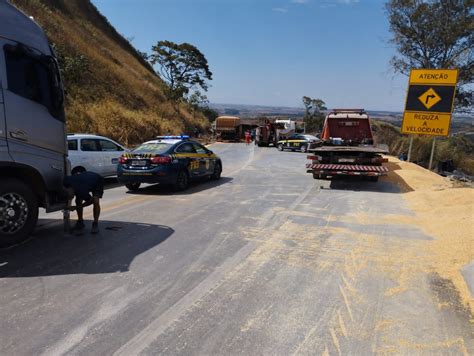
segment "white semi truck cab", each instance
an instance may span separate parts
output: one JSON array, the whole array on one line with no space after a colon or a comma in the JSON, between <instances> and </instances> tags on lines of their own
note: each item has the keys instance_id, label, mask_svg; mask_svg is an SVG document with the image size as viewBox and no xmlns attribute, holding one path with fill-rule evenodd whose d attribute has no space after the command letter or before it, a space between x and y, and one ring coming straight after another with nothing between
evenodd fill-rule
<instances>
[{"instance_id":1,"label":"white semi truck cab","mask_svg":"<svg viewBox=\"0 0 474 356\"><path fill-rule=\"evenodd\" d=\"M63 180L68 168L64 107L64 94L57 62L54 53L43 30L29 17L5 0L0 0L0 248L20 242L28 237L37 223L39 206L45 208L48 213L62 209L67 205L62 190Z\"/></svg>"}]
</instances>

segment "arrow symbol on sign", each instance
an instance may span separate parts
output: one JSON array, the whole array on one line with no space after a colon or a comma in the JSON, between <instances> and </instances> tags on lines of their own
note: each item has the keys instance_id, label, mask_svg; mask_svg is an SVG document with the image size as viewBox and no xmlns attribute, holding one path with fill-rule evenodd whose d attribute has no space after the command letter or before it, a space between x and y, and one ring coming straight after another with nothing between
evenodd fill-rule
<instances>
[{"instance_id":1,"label":"arrow symbol on sign","mask_svg":"<svg viewBox=\"0 0 474 356\"><path fill-rule=\"evenodd\" d=\"M427 105L429 100L429 99L433 98L437 98L436 97L435 95L427 95L425 102Z\"/></svg>"},{"instance_id":2,"label":"arrow symbol on sign","mask_svg":"<svg viewBox=\"0 0 474 356\"><path fill-rule=\"evenodd\" d=\"M430 88L418 97L419 101L428 109L435 105L440 101L443 99L436 93L436 91L432 88Z\"/></svg>"}]
</instances>

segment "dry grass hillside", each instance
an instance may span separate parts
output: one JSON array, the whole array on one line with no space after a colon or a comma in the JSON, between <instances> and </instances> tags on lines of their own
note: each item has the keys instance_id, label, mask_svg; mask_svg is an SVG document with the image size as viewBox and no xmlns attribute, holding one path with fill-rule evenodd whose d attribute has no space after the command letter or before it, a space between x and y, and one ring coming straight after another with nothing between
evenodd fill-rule
<instances>
[{"instance_id":1,"label":"dry grass hillside","mask_svg":"<svg viewBox=\"0 0 474 356\"><path fill-rule=\"evenodd\" d=\"M208 121L199 113L194 113L185 103L175 104L166 99L163 93L164 83L127 40L123 38L89 0L13 0L12 3L34 18L45 30L57 52L67 93L66 104L66 112L69 132L80 132L95 133L111 137L127 145L141 142L159 134L172 133L176 134L189 131L196 126L203 128L208 125Z\"/></svg>"},{"instance_id":2,"label":"dry grass hillside","mask_svg":"<svg viewBox=\"0 0 474 356\"><path fill-rule=\"evenodd\" d=\"M434 162L449 160L453 160L455 167L470 175L474 175L474 144L467 138L460 136L453 136L445 138L438 138L436 142L436 148L434 158ZM400 134L400 129L388 123L381 121L373 120L372 125L376 142L388 144L391 155L399 156L402 153L407 153L409 145L409 136ZM412 160L422 166L427 168L432 146L432 137L428 136L415 136L414 139L412 153Z\"/></svg>"}]
</instances>

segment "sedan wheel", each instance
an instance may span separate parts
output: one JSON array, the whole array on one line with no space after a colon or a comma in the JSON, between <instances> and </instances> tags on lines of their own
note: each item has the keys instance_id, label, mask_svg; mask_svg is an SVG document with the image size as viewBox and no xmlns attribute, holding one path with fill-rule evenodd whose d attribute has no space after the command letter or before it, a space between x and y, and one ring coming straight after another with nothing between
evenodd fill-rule
<instances>
[{"instance_id":1,"label":"sedan wheel","mask_svg":"<svg viewBox=\"0 0 474 356\"><path fill-rule=\"evenodd\" d=\"M187 172L184 170L182 170L178 173L175 184L173 186L173 190L178 191L182 191L187 189L189 184L189 178Z\"/></svg>"},{"instance_id":2,"label":"sedan wheel","mask_svg":"<svg viewBox=\"0 0 474 356\"><path fill-rule=\"evenodd\" d=\"M216 163L215 165L214 172L211 177L214 180L219 180L221 178L222 168L221 164L220 163Z\"/></svg>"},{"instance_id":3,"label":"sedan wheel","mask_svg":"<svg viewBox=\"0 0 474 356\"><path fill-rule=\"evenodd\" d=\"M137 191L140 187L141 184L139 183L130 183L125 185L128 190L131 191Z\"/></svg>"}]
</instances>

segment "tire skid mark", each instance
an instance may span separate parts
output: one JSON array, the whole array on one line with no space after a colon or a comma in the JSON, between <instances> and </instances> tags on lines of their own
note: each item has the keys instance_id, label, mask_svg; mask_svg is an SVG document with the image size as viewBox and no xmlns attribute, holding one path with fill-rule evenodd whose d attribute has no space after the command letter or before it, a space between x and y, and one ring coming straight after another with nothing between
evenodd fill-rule
<instances>
[{"instance_id":1,"label":"tire skid mark","mask_svg":"<svg viewBox=\"0 0 474 356\"><path fill-rule=\"evenodd\" d=\"M340 285L339 287L341 294L343 298L344 304L346 308L352 322L354 322L354 317L349 301L345 292L344 291L343 287Z\"/></svg>"},{"instance_id":2,"label":"tire skid mark","mask_svg":"<svg viewBox=\"0 0 474 356\"><path fill-rule=\"evenodd\" d=\"M337 351L340 356L342 355L340 344L336 334L333 328L330 328L330 332L332 339L334 345Z\"/></svg>"},{"instance_id":3,"label":"tire skid mark","mask_svg":"<svg viewBox=\"0 0 474 356\"><path fill-rule=\"evenodd\" d=\"M114 352L114 355L136 355L145 351L156 339L176 322L186 313L194 308L199 301L205 299L210 294L226 282L239 268L248 257L254 252L258 244L254 241L249 241L239 252L225 262L212 273L203 281L166 311L155 319L143 329ZM271 236L271 232L277 230L279 225L285 222L283 218L273 219L276 214L269 213L262 221L260 225L262 228L260 234ZM306 197L312 190L314 186L314 182L302 192L298 196L289 207L288 210L294 210Z\"/></svg>"},{"instance_id":4,"label":"tire skid mark","mask_svg":"<svg viewBox=\"0 0 474 356\"><path fill-rule=\"evenodd\" d=\"M348 336L347 330L345 324L345 323L340 310L337 311L338 321L342 334L347 340Z\"/></svg>"}]
</instances>

